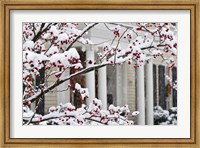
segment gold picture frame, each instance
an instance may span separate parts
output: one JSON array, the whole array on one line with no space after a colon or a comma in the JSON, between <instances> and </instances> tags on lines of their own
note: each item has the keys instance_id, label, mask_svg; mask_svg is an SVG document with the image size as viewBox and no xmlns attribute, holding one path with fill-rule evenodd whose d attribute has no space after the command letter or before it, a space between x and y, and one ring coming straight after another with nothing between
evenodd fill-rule
<instances>
[{"instance_id":1,"label":"gold picture frame","mask_svg":"<svg viewBox=\"0 0 200 148\"><path fill-rule=\"evenodd\" d=\"M96 1L88 0L84 1L78 0L75 1L71 0L57 0L59 1L51 0L1 0L1 37L0 41L1 41L0 47L1 47L0 53L1 57L0 61L0 66L1 74L0 72L1 87L0 92L1 96L0 100L1 104L0 104L1 146L4 147L10 147L14 146L25 147L31 146L46 147L56 147L60 146L77 147L87 147L85 146L94 147L148 147L200 147L199 141L200 118L199 119L200 113L199 109L200 105L199 102L200 92L198 91L200 80L200 63L199 65L200 58L199 21L200 6L198 0L187 0L183 1L179 0L172 1L162 0L163 1L155 0L139 0L141 1L133 0L94 0ZM151 138L143 139L136 138L132 139L92 139L94 138L86 139L42 139L44 138L36 139L23 139L17 138L13 139L9 137L10 129L10 102L9 98L10 94L10 77L9 79L10 71L10 62L9 64L10 57L9 44L10 36L10 32L9 28L10 24L10 10L26 10L24 9L39 10L46 10L50 9L65 10L75 9L90 10L123 10L121 9L128 10L190 10L191 20L191 29L190 27L191 35L190 39L191 43L191 91L191 122L191 138L171 139L163 139L165 138L155 139Z\"/></svg>"}]
</instances>

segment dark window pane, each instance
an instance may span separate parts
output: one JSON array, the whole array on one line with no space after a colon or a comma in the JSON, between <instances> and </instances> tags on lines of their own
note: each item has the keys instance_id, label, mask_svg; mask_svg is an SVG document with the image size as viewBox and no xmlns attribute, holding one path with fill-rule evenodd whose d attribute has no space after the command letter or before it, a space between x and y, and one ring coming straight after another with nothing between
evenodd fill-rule
<instances>
[{"instance_id":1,"label":"dark window pane","mask_svg":"<svg viewBox=\"0 0 200 148\"><path fill-rule=\"evenodd\" d=\"M45 109L45 103L44 99L45 101L44 96L43 94L41 97L41 99L37 100L36 103L36 108L37 106L36 113L39 114L44 115ZM44 84L45 80L45 68L44 67L39 70L40 75L38 76L36 76L36 87L37 85L39 90L41 86L39 85Z\"/></svg>"},{"instance_id":2,"label":"dark window pane","mask_svg":"<svg viewBox=\"0 0 200 148\"><path fill-rule=\"evenodd\" d=\"M154 106L157 106L157 76L156 69L156 65L153 65L153 92L154 102Z\"/></svg>"},{"instance_id":3,"label":"dark window pane","mask_svg":"<svg viewBox=\"0 0 200 148\"><path fill-rule=\"evenodd\" d=\"M73 76L70 80L71 87L70 88L70 102L77 108L81 107L83 103L84 105L85 103L85 98L83 101L81 95L79 92L75 91L75 93L73 92L75 89L75 84L77 83L81 85L81 87L85 88L86 87L85 76L84 74L82 75L78 75L74 77ZM86 52L82 51L83 50L79 47L76 47L78 54L79 52L80 58L81 61L83 62L81 63L85 69L86 65ZM76 72L76 71L73 67L71 68L70 69L70 74L72 74Z\"/></svg>"},{"instance_id":4,"label":"dark window pane","mask_svg":"<svg viewBox=\"0 0 200 148\"><path fill-rule=\"evenodd\" d=\"M159 66L159 105L164 109L166 109L166 94L165 79L165 67L160 65Z\"/></svg>"},{"instance_id":5,"label":"dark window pane","mask_svg":"<svg viewBox=\"0 0 200 148\"><path fill-rule=\"evenodd\" d=\"M177 107L177 90L175 89L174 88L172 93L173 99L173 107ZM176 81L177 79L177 69L178 68L174 67L172 69L172 82Z\"/></svg>"}]
</instances>

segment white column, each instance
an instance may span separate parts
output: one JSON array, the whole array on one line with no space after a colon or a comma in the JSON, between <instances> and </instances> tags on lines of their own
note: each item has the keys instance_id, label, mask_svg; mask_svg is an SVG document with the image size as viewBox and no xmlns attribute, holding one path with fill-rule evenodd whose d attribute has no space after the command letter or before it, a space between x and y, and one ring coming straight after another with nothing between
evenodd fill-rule
<instances>
[{"instance_id":1,"label":"white column","mask_svg":"<svg viewBox=\"0 0 200 148\"><path fill-rule=\"evenodd\" d=\"M102 102L102 109L106 110L107 108L107 78L106 71L106 67L101 67L103 68L98 69L98 100L99 98Z\"/></svg>"},{"instance_id":2,"label":"white column","mask_svg":"<svg viewBox=\"0 0 200 148\"><path fill-rule=\"evenodd\" d=\"M144 66L139 66L141 67L138 67L136 71L137 71L137 111L139 111L140 112L137 119L137 123L140 125L145 125L145 96L144 92L145 94L144 89Z\"/></svg>"},{"instance_id":3,"label":"white column","mask_svg":"<svg viewBox=\"0 0 200 148\"><path fill-rule=\"evenodd\" d=\"M122 83L122 65L116 65L116 101L117 105L116 103L117 106L122 106L123 103L122 102L123 98L122 93L122 86L123 88Z\"/></svg>"},{"instance_id":4,"label":"white column","mask_svg":"<svg viewBox=\"0 0 200 148\"><path fill-rule=\"evenodd\" d=\"M95 97L95 72L93 69L93 71L86 73L86 88L88 88L89 92L89 98L86 99L86 104L89 105ZM89 48L87 48L86 53L86 60L90 59L91 60L94 62L95 59L94 54L94 50L93 46L89 46ZM88 66L92 66L94 64L89 64L86 62L87 64L86 63L87 68Z\"/></svg>"},{"instance_id":5,"label":"white column","mask_svg":"<svg viewBox=\"0 0 200 148\"><path fill-rule=\"evenodd\" d=\"M154 124L153 109L154 104L153 103L153 70L152 59L150 59L146 66L146 121L147 125L152 125Z\"/></svg>"},{"instance_id":6,"label":"white column","mask_svg":"<svg viewBox=\"0 0 200 148\"><path fill-rule=\"evenodd\" d=\"M70 90L68 88L69 83L70 83L69 81L65 81L65 82L61 84L57 87L57 92L58 90L57 95L57 105L60 105L60 103L65 104L65 103L69 103L70 101ZM68 69L66 70L65 71L61 76L61 78L64 77L69 76L69 74L70 70ZM66 90L67 89L69 90Z\"/></svg>"}]
</instances>

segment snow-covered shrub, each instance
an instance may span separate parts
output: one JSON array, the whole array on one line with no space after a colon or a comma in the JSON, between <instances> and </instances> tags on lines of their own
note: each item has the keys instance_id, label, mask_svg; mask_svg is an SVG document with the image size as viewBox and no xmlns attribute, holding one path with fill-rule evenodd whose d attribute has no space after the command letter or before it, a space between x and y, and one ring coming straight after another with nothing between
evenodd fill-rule
<instances>
[{"instance_id":1,"label":"snow-covered shrub","mask_svg":"<svg viewBox=\"0 0 200 148\"><path fill-rule=\"evenodd\" d=\"M173 107L168 110L170 111L166 110L163 110L162 107L158 106L155 106L154 109L154 125L177 125L177 107Z\"/></svg>"}]
</instances>

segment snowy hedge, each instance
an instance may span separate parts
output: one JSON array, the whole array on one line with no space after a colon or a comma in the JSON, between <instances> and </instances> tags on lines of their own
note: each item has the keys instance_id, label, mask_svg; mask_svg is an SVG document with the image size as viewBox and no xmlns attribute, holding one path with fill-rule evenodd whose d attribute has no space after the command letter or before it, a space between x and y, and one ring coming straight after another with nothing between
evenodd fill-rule
<instances>
[{"instance_id":1,"label":"snowy hedge","mask_svg":"<svg viewBox=\"0 0 200 148\"><path fill-rule=\"evenodd\" d=\"M154 125L177 125L177 107L173 107L168 110L163 110L161 106L155 106L154 109Z\"/></svg>"}]
</instances>

